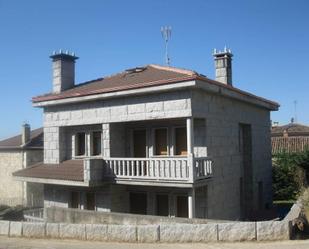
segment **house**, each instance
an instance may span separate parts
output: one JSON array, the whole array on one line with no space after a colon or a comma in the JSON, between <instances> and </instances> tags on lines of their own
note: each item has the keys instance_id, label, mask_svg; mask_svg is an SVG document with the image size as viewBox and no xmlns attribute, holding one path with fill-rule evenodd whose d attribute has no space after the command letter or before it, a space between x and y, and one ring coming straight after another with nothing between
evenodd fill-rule
<instances>
[{"instance_id":1,"label":"house","mask_svg":"<svg viewBox=\"0 0 309 249\"><path fill-rule=\"evenodd\" d=\"M0 205L8 205L12 206L16 205L35 206L43 206L43 186L42 184L27 182L24 183L13 180L12 175L13 172L26 168L38 162L43 162L43 128L36 129L31 131L29 124L23 124L21 134L1 141L0 142Z\"/></svg>"},{"instance_id":2,"label":"house","mask_svg":"<svg viewBox=\"0 0 309 249\"><path fill-rule=\"evenodd\" d=\"M271 154L270 125L270 111L278 111L279 104L238 89L232 85L232 54L230 50L214 52L216 79L212 80L194 71L166 66L150 65L128 69L117 74L75 85L74 80L75 62L78 58L73 54L60 52L52 54L53 72L53 89L51 93L32 98L33 106L43 108L44 124L44 162L13 173L16 180L40 183L44 183L44 207L51 206L113 212L118 212L176 217L227 219L244 219L249 217L254 210L269 208L272 204Z\"/></svg>"},{"instance_id":3,"label":"house","mask_svg":"<svg viewBox=\"0 0 309 249\"><path fill-rule=\"evenodd\" d=\"M271 134L272 148L272 154L275 155L279 153L285 152L290 153L298 152L302 152L309 149L309 126L304 125L297 123L295 123L293 119L290 124L280 126L278 125L272 126Z\"/></svg>"}]
</instances>

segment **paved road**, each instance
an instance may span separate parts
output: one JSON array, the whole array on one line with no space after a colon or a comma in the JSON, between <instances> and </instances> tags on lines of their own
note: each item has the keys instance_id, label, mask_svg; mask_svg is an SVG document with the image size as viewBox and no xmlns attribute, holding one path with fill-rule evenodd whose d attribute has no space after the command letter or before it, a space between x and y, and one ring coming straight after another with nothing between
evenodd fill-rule
<instances>
[{"instance_id":1,"label":"paved road","mask_svg":"<svg viewBox=\"0 0 309 249\"><path fill-rule=\"evenodd\" d=\"M61 240L26 239L22 238L9 238L0 236L0 249L175 249L176 247L179 249L305 249L309 249L309 241L294 241L272 242L258 242L226 243L193 244L188 243L176 244L144 244L122 243L109 243L95 242L83 241Z\"/></svg>"}]
</instances>

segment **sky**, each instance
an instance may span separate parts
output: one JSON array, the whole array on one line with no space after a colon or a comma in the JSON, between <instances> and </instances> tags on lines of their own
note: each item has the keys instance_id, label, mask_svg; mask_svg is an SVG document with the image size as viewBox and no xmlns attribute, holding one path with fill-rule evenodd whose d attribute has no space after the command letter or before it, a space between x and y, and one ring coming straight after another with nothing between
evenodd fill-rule
<instances>
[{"instance_id":1,"label":"sky","mask_svg":"<svg viewBox=\"0 0 309 249\"><path fill-rule=\"evenodd\" d=\"M42 109L32 107L31 98L51 91L52 85L50 54L55 50L63 49L75 52L79 58L76 64L76 82L79 83L105 76L130 68L153 63L164 64L164 43L160 32L161 26L172 26L172 35L169 45L172 66L191 69L203 74L210 78L214 78L214 64L212 54L214 48L223 49L225 45L233 51L233 85L238 88L280 103L280 111L271 113L271 119L282 124L289 123L291 118L296 116L297 122L309 125L309 116L307 112L309 105L309 1L305 0L155 0L132 0L128 1L110 0L44 0L0 0L0 140L20 133L22 122L29 122L32 128L42 127Z\"/></svg>"}]
</instances>

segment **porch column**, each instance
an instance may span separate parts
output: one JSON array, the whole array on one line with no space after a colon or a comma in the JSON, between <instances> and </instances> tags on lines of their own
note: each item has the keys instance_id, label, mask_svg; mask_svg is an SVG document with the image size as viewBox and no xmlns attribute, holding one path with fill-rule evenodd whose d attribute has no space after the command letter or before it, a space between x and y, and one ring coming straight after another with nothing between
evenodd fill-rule
<instances>
[{"instance_id":1,"label":"porch column","mask_svg":"<svg viewBox=\"0 0 309 249\"><path fill-rule=\"evenodd\" d=\"M194 162L194 158L193 153L194 153L193 149L194 143L193 119L194 118L190 117L186 119L186 123L187 141L188 164L189 170L189 178L192 183L194 182L195 174Z\"/></svg>"},{"instance_id":2,"label":"porch column","mask_svg":"<svg viewBox=\"0 0 309 249\"><path fill-rule=\"evenodd\" d=\"M103 124L102 125L102 153L103 157L110 157L110 125L109 123L105 123Z\"/></svg>"},{"instance_id":3,"label":"porch column","mask_svg":"<svg viewBox=\"0 0 309 249\"><path fill-rule=\"evenodd\" d=\"M188 195L188 218L195 218L195 189L193 188L189 190Z\"/></svg>"}]
</instances>

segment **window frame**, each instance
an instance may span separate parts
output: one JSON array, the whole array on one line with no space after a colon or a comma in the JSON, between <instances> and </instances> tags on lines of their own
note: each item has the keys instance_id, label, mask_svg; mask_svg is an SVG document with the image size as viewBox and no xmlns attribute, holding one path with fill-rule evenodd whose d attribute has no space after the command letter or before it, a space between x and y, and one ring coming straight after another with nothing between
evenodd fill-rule
<instances>
[{"instance_id":1,"label":"window frame","mask_svg":"<svg viewBox=\"0 0 309 249\"><path fill-rule=\"evenodd\" d=\"M159 127L156 127L152 129L152 137L153 157L167 157L171 156L170 153L170 140L169 135L170 137L169 131L169 127L167 126L163 126ZM167 154L165 155L157 155L156 148L156 130L162 130L160 129L165 129L166 131L166 148Z\"/></svg>"}]
</instances>

